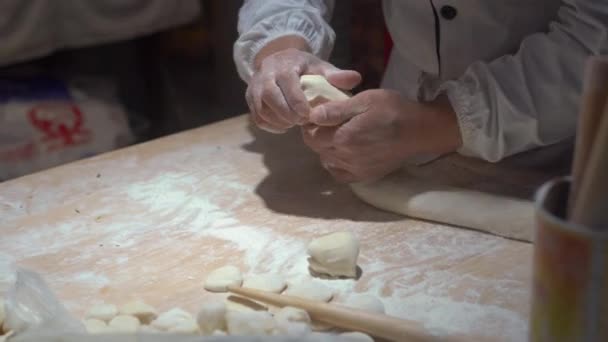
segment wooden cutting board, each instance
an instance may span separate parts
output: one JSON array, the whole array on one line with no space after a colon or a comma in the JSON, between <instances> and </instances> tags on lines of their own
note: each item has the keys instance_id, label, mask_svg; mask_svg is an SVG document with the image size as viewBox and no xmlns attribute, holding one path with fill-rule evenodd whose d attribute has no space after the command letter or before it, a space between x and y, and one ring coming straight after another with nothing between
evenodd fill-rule
<instances>
[{"instance_id":1,"label":"wooden cutting board","mask_svg":"<svg viewBox=\"0 0 608 342\"><path fill-rule=\"evenodd\" d=\"M120 303L132 298L141 298L163 310L178 306L193 312L210 294L204 292L202 284L207 272L225 264L236 264L247 274L278 272L295 281L308 278L305 248L309 238L334 231L351 230L361 239L360 266L363 272L359 280L322 280L339 294L336 300L341 301L353 292L374 294L382 298L389 314L416 321L430 331L440 334L464 333L498 341L524 340L526 336L532 245L485 234L406 218L379 211L357 200L346 185L337 185L318 164L316 157L303 146L296 132L277 137L251 128L246 117L236 118L0 184L0 251L14 257L18 263L41 273L71 312L80 316L93 303L101 301Z\"/></svg>"}]
</instances>

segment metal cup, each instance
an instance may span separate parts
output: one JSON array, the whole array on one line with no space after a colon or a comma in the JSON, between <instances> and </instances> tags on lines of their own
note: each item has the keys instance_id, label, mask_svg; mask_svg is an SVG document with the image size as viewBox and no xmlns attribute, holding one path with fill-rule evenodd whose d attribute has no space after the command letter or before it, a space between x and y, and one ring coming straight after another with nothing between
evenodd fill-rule
<instances>
[{"instance_id":1,"label":"metal cup","mask_svg":"<svg viewBox=\"0 0 608 342\"><path fill-rule=\"evenodd\" d=\"M569 222L565 219L570 182L570 178L559 178L544 184L538 191L535 198L537 215L534 254L533 294L530 321L530 341L556 342L565 341L608 341L608 227L603 230L596 230Z\"/></svg>"}]
</instances>

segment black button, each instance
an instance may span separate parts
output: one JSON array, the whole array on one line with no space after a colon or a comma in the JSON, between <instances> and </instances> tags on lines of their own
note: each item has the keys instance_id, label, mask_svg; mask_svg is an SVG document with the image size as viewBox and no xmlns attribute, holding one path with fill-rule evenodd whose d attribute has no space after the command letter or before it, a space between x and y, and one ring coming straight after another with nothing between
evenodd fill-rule
<instances>
[{"instance_id":1,"label":"black button","mask_svg":"<svg viewBox=\"0 0 608 342\"><path fill-rule=\"evenodd\" d=\"M451 20L455 18L457 15L457 9L451 6L448 5L441 7L440 12L442 17L447 20Z\"/></svg>"}]
</instances>

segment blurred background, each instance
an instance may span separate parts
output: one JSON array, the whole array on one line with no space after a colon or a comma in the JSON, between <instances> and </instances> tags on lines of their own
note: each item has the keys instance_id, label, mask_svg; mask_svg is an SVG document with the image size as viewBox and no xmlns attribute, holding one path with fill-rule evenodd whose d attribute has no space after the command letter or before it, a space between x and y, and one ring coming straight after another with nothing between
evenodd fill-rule
<instances>
[{"instance_id":1,"label":"blurred background","mask_svg":"<svg viewBox=\"0 0 608 342\"><path fill-rule=\"evenodd\" d=\"M64 163L247 113L244 95L246 86L237 75L232 56L232 46L237 37L237 18L242 1L200 0L86 0L1 0L0 5L0 160L0 181L5 180ZM383 70L387 44L380 0L337 0L332 23L338 38L330 61L339 67L359 70L365 78L358 90L378 87Z\"/></svg>"}]
</instances>

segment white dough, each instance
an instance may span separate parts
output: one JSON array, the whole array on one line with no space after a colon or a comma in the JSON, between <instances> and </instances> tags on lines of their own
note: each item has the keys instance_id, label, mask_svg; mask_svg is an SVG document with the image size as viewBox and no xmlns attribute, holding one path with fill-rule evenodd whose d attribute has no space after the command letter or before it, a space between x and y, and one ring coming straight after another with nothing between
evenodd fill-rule
<instances>
[{"instance_id":1,"label":"white dough","mask_svg":"<svg viewBox=\"0 0 608 342\"><path fill-rule=\"evenodd\" d=\"M320 283L309 280L293 284L289 284L288 288L282 293L286 295L309 299L316 301L329 302L333 297L334 291L328 287Z\"/></svg>"},{"instance_id":2,"label":"white dough","mask_svg":"<svg viewBox=\"0 0 608 342\"><path fill-rule=\"evenodd\" d=\"M156 328L149 325L142 325L141 327L140 325L139 331L143 333L157 333L162 332Z\"/></svg>"},{"instance_id":3,"label":"white dough","mask_svg":"<svg viewBox=\"0 0 608 342\"><path fill-rule=\"evenodd\" d=\"M275 274L261 274L257 275L246 277L242 285L243 287L248 288L265 291L276 293L282 292L285 288L287 284L285 278L279 275Z\"/></svg>"},{"instance_id":4,"label":"white dough","mask_svg":"<svg viewBox=\"0 0 608 342\"><path fill-rule=\"evenodd\" d=\"M144 302L140 300L134 300L125 304L120 308L119 313L123 315L130 315L138 318L142 324L148 324L157 317L157 312L155 308Z\"/></svg>"},{"instance_id":5,"label":"white dough","mask_svg":"<svg viewBox=\"0 0 608 342\"><path fill-rule=\"evenodd\" d=\"M194 319L191 314L179 308L174 308L170 310L160 314L155 320L151 322L151 326L162 331L173 331L176 327L184 325L187 326L192 322L197 323ZM198 330L198 324L197 327Z\"/></svg>"},{"instance_id":6,"label":"white dough","mask_svg":"<svg viewBox=\"0 0 608 342\"><path fill-rule=\"evenodd\" d=\"M226 315L227 327L228 333L231 335L244 335L251 336L270 335L275 329L275 321L270 313L263 311L228 311Z\"/></svg>"},{"instance_id":7,"label":"white dough","mask_svg":"<svg viewBox=\"0 0 608 342\"><path fill-rule=\"evenodd\" d=\"M100 303L102 304L97 304L91 307L85 316L85 318L90 319L95 319L100 320L105 322L109 322L113 318L118 315L118 309L115 304ZM128 312L124 314L129 314Z\"/></svg>"},{"instance_id":8,"label":"white dough","mask_svg":"<svg viewBox=\"0 0 608 342\"><path fill-rule=\"evenodd\" d=\"M346 332L348 333L343 333L338 336L342 337L347 338L347 341L358 342L374 342L374 339L368 335L360 332Z\"/></svg>"},{"instance_id":9,"label":"white dough","mask_svg":"<svg viewBox=\"0 0 608 342\"><path fill-rule=\"evenodd\" d=\"M213 271L209 273L206 279L204 284L204 288L209 291L216 292L226 292L228 286L239 286L243 283L243 278L241 272L237 267L233 266L224 266Z\"/></svg>"},{"instance_id":10,"label":"white dough","mask_svg":"<svg viewBox=\"0 0 608 342\"><path fill-rule=\"evenodd\" d=\"M306 98L312 107L328 101L337 100L345 100L349 98L348 95L332 85L323 76L317 75L302 75L300 78L300 84Z\"/></svg>"},{"instance_id":11,"label":"white dough","mask_svg":"<svg viewBox=\"0 0 608 342\"><path fill-rule=\"evenodd\" d=\"M107 332L108 328L108 326L105 321L98 319L92 318L88 318L90 319L87 319L83 322L85 327L86 331L91 334L97 334Z\"/></svg>"},{"instance_id":12,"label":"white dough","mask_svg":"<svg viewBox=\"0 0 608 342\"><path fill-rule=\"evenodd\" d=\"M139 319L133 316L129 315L118 315L109 322L107 332L128 333L132 333L136 332L141 325Z\"/></svg>"},{"instance_id":13,"label":"white dough","mask_svg":"<svg viewBox=\"0 0 608 342\"><path fill-rule=\"evenodd\" d=\"M346 300L345 305L351 307L371 312L385 314L385 307L382 301L378 298L374 296L366 294L361 294L359 295L352 295Z\"/></svg>"},{"instance_id":14,"label":"white dough","mask_svg":"<svg viewBox=\"0 0 608 342\"><path fill-rule=\"evenodd\" d=\"M278 310L274 315L275 320L280 321L298 322L308 324L310 324L311 320L309 314L305 310L298 308L287 306Z\"/></svg>"},{"instance_id":15,"label":"white dough","mask_svg":"<svg viewBox=\"0 0 608 342\"><path fill-rule=\"evenodd\" d=\"M302 322L296 322L281 320L275 320L275 326L274 335L288 336L295 337L299 337L308 335L311 333L311 329L310 325Z\"/></svg>"},{"instance_id":16,"label":"white dough","mask_svg":"<svg viewBox=\"0 0 608 342\"><path fill-rule=\"evenodd\" d=\"M309 262L311 270L317 273L324 274L335 277L341 276L355 278L357 274L357 260L359 253L359 241L352 232L338 232L322 236L311 241L308 246Z\"/></svg>"},{"instance_id":17,"label":"white dough","mask_svg":"<svg viewBox=\"0 0 608 342\"><path fill-rule=\"evenodd\" d=\"M197 320L200 330L203 335L212 335L216 331L226 331L226 313L227 311L226 304L223 300L217 299L206 301L202 306L201 306L197 315Z\"/></svg>"},{"instance_id":18,"label":"white dough","mask_svg":"<svg viewBox=\"0 0 608 342\"><path fill-rule=\"evenodd\" d=\"M198 323L193 318L190 319L178 321L175 325L168 329L168 332L188 334L197 334L200 332Z\"/></svg>"}]
</instances>

